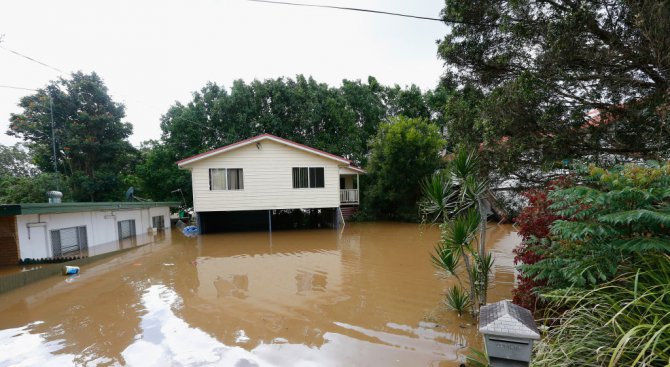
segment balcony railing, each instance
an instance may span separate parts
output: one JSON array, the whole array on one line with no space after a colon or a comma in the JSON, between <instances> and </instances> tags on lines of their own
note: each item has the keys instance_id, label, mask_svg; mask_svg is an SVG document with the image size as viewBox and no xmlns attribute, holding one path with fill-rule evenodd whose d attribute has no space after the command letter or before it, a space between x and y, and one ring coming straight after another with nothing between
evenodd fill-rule
<instances>
[{"instance_id":1,"label":"balcony railing","mask_svg":"<svg viewBox=\"0 0 670 367\"><path fill-rule=\"evenodd\" d=\"M358 204L359 202L359 193L358 189L341 189L340 192L340 202L343 204Z\"/></svg>"}]
</instances>

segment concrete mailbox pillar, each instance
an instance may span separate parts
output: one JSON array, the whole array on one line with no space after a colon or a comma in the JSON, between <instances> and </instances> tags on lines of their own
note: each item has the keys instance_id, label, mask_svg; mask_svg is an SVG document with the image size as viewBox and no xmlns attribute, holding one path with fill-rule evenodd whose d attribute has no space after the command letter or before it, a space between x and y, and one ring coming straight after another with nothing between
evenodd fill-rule
<instances>
[{"instance_id":1,"label":"concrete mailbox pillar","mask_svg":"<svg viewBox=\"0 0 670 367\"><path fill-rule=\"evenodd\" d=\"M530 364L533 341L540 339L540 335L531 312L526 309L516 305L509 301L501 301L496 303L484 306L480 309L479 330L484 336L486 349L489 358L489 362L492 367L503 367L529 366Z\"/></svg>"}]
</instances>

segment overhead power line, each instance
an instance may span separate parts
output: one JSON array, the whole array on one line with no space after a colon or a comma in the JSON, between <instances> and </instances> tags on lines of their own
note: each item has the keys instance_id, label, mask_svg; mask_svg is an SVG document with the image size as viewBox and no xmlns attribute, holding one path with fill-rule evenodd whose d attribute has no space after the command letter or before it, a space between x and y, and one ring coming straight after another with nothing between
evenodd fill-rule
<instances>
[{"instance_id":1,"label":"overhead power line","mask_svg":"<svg viewBox=\"0 0 670 367\"><path fill-rule=\"evenodd\" d=\"M0 85L0 88L14 89L19 90L35 91L39 91L37 89L21 87L5 85Z\"/></svg>"},{"instance_id":2,"label":"overhead power line","mask_svg":"<svg viewBox=\"0 0 670 367\"><path fill-rule=\"evenodd\" d=\"M60 73L63 73L63 71L57 68L40 61L25 55L13 50L7 48L1 45L0 44L0 48L1 48L9 52L29 60L33 62L56 71Z\"/></svg>"},{"instance_id":3,"label":"overhead power line","mask_svg":"<svg viewBox=\"0 0 670 367\"><path fill-rule=\"evenodd\" d=\"M295 6L310 7L323 8L353 11L372 13L404 17L417 19L443 22L443 19L430 17L419 16L407 14L375 10L369 9L346 7L326 5L310 4L299 3L278 1L262 0L249 0L247 1L255 2Z\"/></svg>"}]
</instances>

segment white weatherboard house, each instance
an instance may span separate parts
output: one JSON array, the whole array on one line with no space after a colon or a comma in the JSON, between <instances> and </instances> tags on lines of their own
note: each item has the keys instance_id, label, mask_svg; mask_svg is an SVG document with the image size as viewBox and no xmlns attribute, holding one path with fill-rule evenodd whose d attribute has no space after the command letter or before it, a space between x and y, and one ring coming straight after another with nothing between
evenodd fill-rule
<instances>
[{"instance_id":1,"label":"white weatherboard house","mask_svg":"<svg viewBox=\"0 0 670 367\"><path fill-rule=\"evenodd\" d=\"M269 134L263 134L178 161L178 168L191 170L194 210L197 214L201 233L205 233L221 222L233 222L245 217L247 221L266 222L259 229L271 224L269 211L296 209L332 209L340 214L357 207L359 202L358 175L365 171L353 165L348 159Z\"/></svg>"},{"instance_id":2,"label":"white weatherboard house","mask_svg":"<svg viewBox=\"0 0 670 367\"><path fill-rule=\"evenodd\" d=\"M92 202L90 203L40 203L0 205L0 265L16 265L20 260L31 259L42 259L66 257L91 256L149 242L148 233L157 233L170 228L170 207L179 205L175 202Z\"/></svg>"}]
</instances>

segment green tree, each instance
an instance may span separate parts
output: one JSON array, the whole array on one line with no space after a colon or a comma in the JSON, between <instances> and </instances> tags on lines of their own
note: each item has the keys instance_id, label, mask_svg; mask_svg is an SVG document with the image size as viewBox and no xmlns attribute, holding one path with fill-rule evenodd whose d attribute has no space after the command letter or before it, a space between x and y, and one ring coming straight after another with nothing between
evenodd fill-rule
<instances>
[{"instance_id":1,"label":"green tree","mask_svg":"<svg viewBox=\"0 0 670 367\"><path fill-rule=\"evenodd\" d=\"M54 143L56 152L56 165L59 173L66 177L74 199L80 201L112 200L121 198L124 191L124 172L130 172L136 159L136 151L127 140L132 132L132 125L121 121L125 116L124 106L112 100L101 78L96 73L88 74L78 72L72 74L70 79L60 79L34 94L21 98L19 105L24 112L11 115L8 134L23 139L30 150L36 165L43 171L54 171L53 150ZM52 124L51 103L53 107L53 129ZM52 140L52 131L56 141Z\"/></svg>"},{"instance_id":2,"label":"green tree","mask_svg":"<svg viewBox=\"0 0 670 367\"><path fill-rule=\"evenodd\" d=\"M170 150L169 146L160 144L155 141L149 141L144 143L141 149L141 161L136 168L136 174L139 180L139 190L136 195L159 201L182 201L182 195L188 206L192 205L192 195L191 176L189 171L179 169L175 163L181 156ZM183 191L180 193L172 192L179 189Z\"/></svg>"},{"instance_id":3,"label":"green tree","mask_svg":"<svg viewBox=\"0 0 670 367\"><path fill-rule=\"evenodd\" d=\"M19 177L33 176L39 173L39 171L36 166L32 163L32 159L29 153L20 142L12 146L8 146L0 145L0 177L14 176Z\"/></svg>"},{"instance_id":4,"label":"green tree","mask_svg":"<svg viewBox=\"0 0 670 367\"><path fill-rule=\"evenodd\" d=\"M71 201L71 194L69 191L66 178L58 177L53 173L39 173L33 176L5 176L0 179L0 203L5 204L30 203L38 203L47 201L47 197L46 192L54 189L54 184L56 180L60 180L63 194L63 201Z\"/></svg>"},{"instance_id":5,"label":"green tree","mask_svg":"<svg viewBox=\"0 0 670 367\"><path fill-rule=\"evenodd\" d=\"M58 178L52 173L42 173L33 163L32 157L22 144L18 143L13 146L0 146L0 203L7 204L38 202L45 202L47 199L46 192L54 189ZM69 193L65 190L64 194L67 201Z\"/></svg>"},{"instance_id":6,"label":"green tree","mask_svg":"<svg viewBox=\"0 0 670 367\"><path fill-rule=\"evenodd\" d=\"M670 131L667 124L670 78L670 7L669 1L512 1L489 1L447 0L441 15L450 26L449 34L439 43L438 53L449 67L444 81L461 87L447 106L447 130L454 144L481 145L483 156L491 168L506 178L513 178L525 186L538 185L549 178L545 172L563 167L563 160L584 157L600 162L631 157L662 158L670 151ZM589 120L586 114L599 111L599 116Z\"/></svg>"},{"instance_id":7,"label":"green tree","mask_svg":"<svg viewBox=\"0 0 670 367\"><path fill-rule=\"evenodd\" d=\"M419 217L417 202L421 194L420 182L441 167L440 152L444 145L444 141L438 130L437 126L428 122L424 119L399 116L391 119L388 123L381 124L379 129L371 144L370 156L366 168L368 172L366 183L363 210L372 216L392 219L416 221Z\"/></svg>"}]
</instances>

